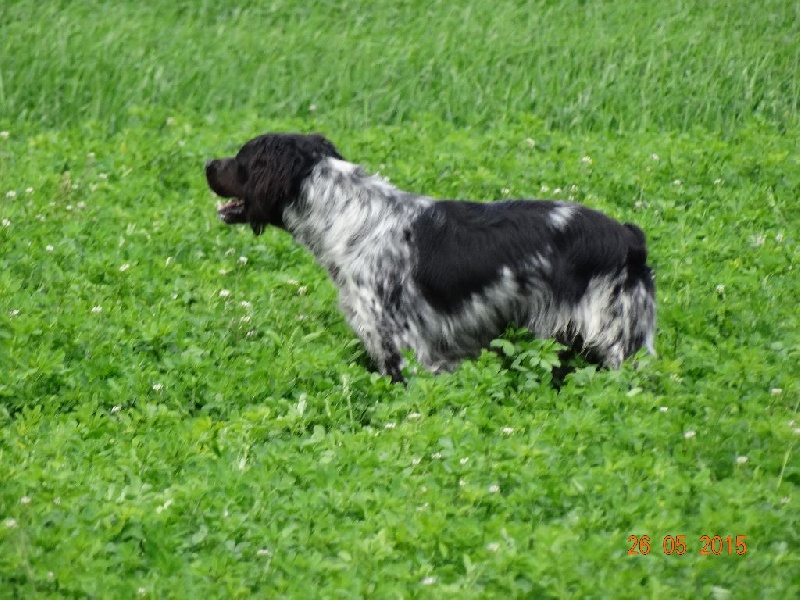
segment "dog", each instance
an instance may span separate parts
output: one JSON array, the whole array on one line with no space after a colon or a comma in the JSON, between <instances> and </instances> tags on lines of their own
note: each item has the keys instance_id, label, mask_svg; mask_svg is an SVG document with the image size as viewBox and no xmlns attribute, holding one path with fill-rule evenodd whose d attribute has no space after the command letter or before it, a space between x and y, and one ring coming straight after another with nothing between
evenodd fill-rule
<instances>
[{"instance_id":1,"label":"dog","mask_svg":"<svg viewBox=\"0 0 800 600\"><path fill-rule=\"evenodd\" d=\"M232 157L209 160L204 167L208 186L219 197L230 200L217 206L218 217L228 225L248 224L257 236L269 225L287 231L313 254L338 288L342 313L380 372L396 382L403 382L404 352L412 352L419 364L433 372L452 371L462 360L475 357L510 326L525 327L539 338L552 338L602 366L614 369L643 347L653 355L656 317L654 275L647 263L646 236L636 224L622 224L597 211L578 204L548 200L510 200L485 203L440 200L400 190L381 177L368 174L359 166L346 161L329 140L318 134L269 133L250 140Z\"/></svg>"}]
</instances>

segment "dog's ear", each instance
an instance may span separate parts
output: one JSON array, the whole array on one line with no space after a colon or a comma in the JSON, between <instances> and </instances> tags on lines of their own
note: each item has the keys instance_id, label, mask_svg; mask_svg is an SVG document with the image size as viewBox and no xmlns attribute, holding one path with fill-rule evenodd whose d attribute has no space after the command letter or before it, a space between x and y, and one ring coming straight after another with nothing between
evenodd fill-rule
<instances>
[{"instance_id":1,"label":"dog's ear","mask_svg":"<svg viewBox=\"0 0 800 600\"><path fill-rule=\"evenodd\" d=\"M333 144L320 134L306 135L298 135L274 134L260 137L252 148L249 168L248 195L252 200L249 206L248 220L255 234L260 235L267 225L283 227L282 215L286 206L297 199L303 180L309 176L317 163L327 157L343 159Z\"/></svg>"},{"instance_id":2,"label":"dog's ear","mask_svg":"<svg viewBox=\"0 0 800 600\"><path fill-rule=\"evenodd\" d=\"M333 144L321 134L316 133L306 136L306 137L312 152L321 158L330 157L340 160L344 160L343 158Z\"/></svg>"}]
</instances>

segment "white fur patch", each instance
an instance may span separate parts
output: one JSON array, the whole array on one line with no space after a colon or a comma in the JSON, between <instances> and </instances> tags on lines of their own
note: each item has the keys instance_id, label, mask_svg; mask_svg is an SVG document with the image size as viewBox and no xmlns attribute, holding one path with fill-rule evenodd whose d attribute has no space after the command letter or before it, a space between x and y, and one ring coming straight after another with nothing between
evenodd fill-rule
<instances>
[{"instance_id":1,"label":"white fur patch","mask_svg":"<svg viewBox=\"0 0 800 600\"><path fill-rule=\"evenodd\" d=\"M569 222L576 211L576 207L566 204L562 204L554 207L549 216L552 226L557 229L563 230Z\"/></svg>"}]
</instances>

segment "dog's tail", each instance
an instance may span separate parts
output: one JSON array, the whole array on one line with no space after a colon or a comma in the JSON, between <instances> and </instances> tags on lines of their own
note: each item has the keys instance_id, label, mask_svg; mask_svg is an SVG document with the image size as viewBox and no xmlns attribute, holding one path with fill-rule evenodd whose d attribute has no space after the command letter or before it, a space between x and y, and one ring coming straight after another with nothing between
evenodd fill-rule
<instances>
[{"instance_id":1,"label":"dog's tail","mask_svg":"<svg viewBox=\"0 0 800 600\"><path fill-rule=\"evenodd\" d=\"M637 226L631 223L624 224L628 234L628 243L627 264L629 268L640 269L646 267L647 256L646 239L644 232Z\"/></svg>"},{"instance_id":2,"label":"dog's tail","mask_svg":"<svg viewBox=\"0 0 800 600\"><path fill-rule=\"evenodd\" d=\"M652 271L647 264L646 236L638 226L630 223L624 223L628 236L627 271L627 288L630 295L632 312L634 317L629 325L630 329L628 339L627 355L634 353L641 347L645 347L649 353L656 354L654 345L656 312L655 301L655 284Z\"/></svg>"}]
</instances>

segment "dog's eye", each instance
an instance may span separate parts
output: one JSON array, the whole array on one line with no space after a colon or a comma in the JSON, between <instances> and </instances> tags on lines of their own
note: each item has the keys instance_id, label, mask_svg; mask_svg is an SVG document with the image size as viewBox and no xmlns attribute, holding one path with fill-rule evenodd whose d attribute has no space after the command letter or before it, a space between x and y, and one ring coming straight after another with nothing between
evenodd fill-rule
<instances>
[{"instance_id":1,"label":"dog's eye","mask_svg":"<svg viewBox=\"0 0 800 600\"><path fill-rule=\"evenodd\" d=\"M239 184L242 185L246 184L248 180L248 171L244 165L238 163L237 168L237 179Z\"/></svg>"}]
</instances>

